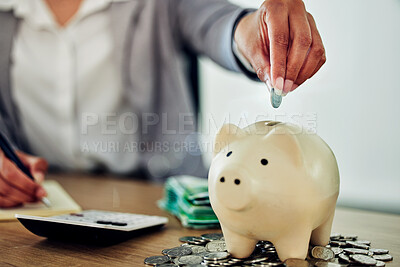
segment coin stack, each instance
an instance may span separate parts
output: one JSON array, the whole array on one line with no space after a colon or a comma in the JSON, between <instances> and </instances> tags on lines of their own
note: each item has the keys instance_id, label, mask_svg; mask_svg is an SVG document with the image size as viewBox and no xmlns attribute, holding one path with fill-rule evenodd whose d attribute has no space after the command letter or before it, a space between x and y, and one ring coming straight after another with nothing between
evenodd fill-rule
<instances>
[{"instance_id":1,"label":"coin stack","mask_svg":"<svg viewBox=\"0 0 400 267\"><path fill-rule=\"evenodd\" d=\"M184 244L173 248L162 250L163 256L152 256L145 259L144 263L148 265L164 267L173 266L190 266L194 267L217 266L267 266L308 267L312 266L323 267L367 266L385 266L384 261L393 260L386 249L374 249L369 247L371 242L363 240L357 240L357 236L351 235L344 236L337 234L333 234L329 245L325 247L320 246L310 247L309 256L307 260L295 259L289 259L284 262L280 262L275 248L271 242L265 241L260 241L257 243L254 251L250 257L243 259L233 258L227 251L223 235L220 233L213 233L209 234L204 234L200 237L194 236L186 236L179 239Z\"/></svg>"}]
</instances>

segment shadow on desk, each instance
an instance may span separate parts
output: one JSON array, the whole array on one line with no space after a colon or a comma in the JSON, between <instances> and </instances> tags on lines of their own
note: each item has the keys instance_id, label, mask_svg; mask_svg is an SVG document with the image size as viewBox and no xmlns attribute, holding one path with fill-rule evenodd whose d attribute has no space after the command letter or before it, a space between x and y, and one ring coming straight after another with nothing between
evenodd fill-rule
<instances>
[{"instance_id":1,"label":"shadow on desk","mask_svg":"<svg viewBox=\"0 0 400 267\"><path fill-rule=\"evenodd\" d=\"M64 228L60 231L60 226L54 227L54 223L49 223L45 226L46 222L42 221L30 221L30 230L37 235L47 237L47 240L54 241L60 241L99 246L110 246L138 237L159 231L163 229L164 225L159 225L143 229L132 231L120 231L103 228L98 228L82 227L78 225L69 225L65 224L61 226ZM33 224L37 222L37 226Z\"/></svg>"}]
</instances>

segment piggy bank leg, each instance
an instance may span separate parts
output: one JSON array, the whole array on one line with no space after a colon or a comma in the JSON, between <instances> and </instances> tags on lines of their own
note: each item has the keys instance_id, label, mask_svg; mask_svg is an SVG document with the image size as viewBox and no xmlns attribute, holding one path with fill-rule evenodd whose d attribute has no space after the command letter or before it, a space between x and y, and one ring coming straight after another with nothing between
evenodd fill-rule
<instances>
[{"instance_id":1,"label":"piggy bank leg","mask_svg":"<svg viewBox=\"0 0 400 267\"><path fill-rule=\"evenodd\" d=\"M249 257L254 250L255 246L258 241L256 240L250 239L244 236L238 234L229 230L229 229L225 228L221 225L223 232L225 240L226 245L229 252L233 257L240 258L244 258Z\"/></svg>"},{"instance_id":2,"label":"piggy bank leg","mask_svg":"<svg viewBox=\"0 0 400 267\"><path fill-rule=\"evenodd\" d=\"M273 243L277 251L277 253L281 261L285 261L287 259L292 258L301 259L305 259L307 256L311 231L311 230L296 229L296 232L292 232L288 233L283 236L281 236L278 240L274 240Z\"/></svg>"},{"instance_id":3,"label":"piggy bank leg","mask_svg":"<svg viewBox=\"0 0 400 267\"><path fill-rule=\"evenodd\" d=\"M312 231L310 243L314 245L317 245L324 246L328 244L330 239L331 229L334 216L334 212L331 213L331 214L325 222L317 228Z\"/></svg>"}]
</instances>

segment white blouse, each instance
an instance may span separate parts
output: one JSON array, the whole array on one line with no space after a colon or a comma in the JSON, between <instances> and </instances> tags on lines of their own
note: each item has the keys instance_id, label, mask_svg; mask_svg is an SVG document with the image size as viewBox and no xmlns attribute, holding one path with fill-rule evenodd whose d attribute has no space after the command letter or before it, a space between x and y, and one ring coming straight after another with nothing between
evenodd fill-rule
<instances>
[{"instance_id":1,"label":"white blouse","mask_svg":"<svg viewBox=\"0 0 400 267\"><path fill-rule=\"evenodd\" d=\"M53 165L73 170L89 170L101 166L117 173L124 173L135 170L138 164L138 154L134 149L124 150L127 145L137 142L137 134L127 132L119 122L119 114L130 110L123 100L122 78L114 56L114 45L109 16L107 10L112 0L84 0L75 15L64 28L58 25L44 0L8 0L0 2L0 10L13 10L14 14L21 19L18 31L14 39L11 70L11 77L13 96L21 115L21 122L34 154L44 157Z\"/></svg>"}]
</instances>

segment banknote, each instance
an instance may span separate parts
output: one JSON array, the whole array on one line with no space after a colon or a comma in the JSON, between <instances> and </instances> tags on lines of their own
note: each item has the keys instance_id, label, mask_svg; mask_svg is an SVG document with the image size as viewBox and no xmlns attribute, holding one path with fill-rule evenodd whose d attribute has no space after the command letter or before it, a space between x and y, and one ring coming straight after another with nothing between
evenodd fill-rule
<instances>
[{"instance_id":1,"label":"banknote","mask_svg":"<svg viewBox=\"0 0 400 267\"><path fill-rule=\"evenodd\" d=\"M181 176L175 176L167 178L164 188L164 198L158 201L158 206L177 217L181 222L184 227L198 229L219 228L219 222L211 207L208 192L208 184L207 179L185 175Z\"/></svg>"}]
</instances>

